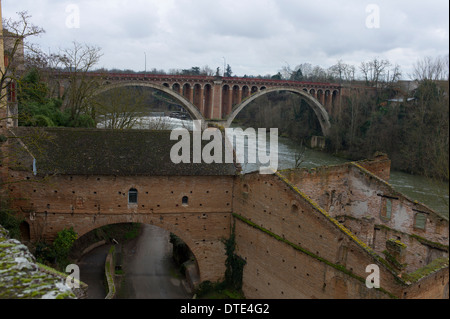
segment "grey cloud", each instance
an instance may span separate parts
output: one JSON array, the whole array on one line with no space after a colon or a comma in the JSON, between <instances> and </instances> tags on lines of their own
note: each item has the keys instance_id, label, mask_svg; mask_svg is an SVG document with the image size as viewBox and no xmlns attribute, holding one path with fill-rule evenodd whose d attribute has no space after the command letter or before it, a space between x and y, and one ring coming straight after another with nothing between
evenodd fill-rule
<instances>
[{"instance_id":1,"label":"grey cloud","mask_svg":"<svg viewBox=\"0 0 450 319\"><path fill-rule=\"evenodd\" d=\"M61 1L53 0L2 0L4 16L13 15L15 11L28 10L33 17L33 22L45 28L48 33L32 41L41 44L42 48L56 50L60 47L68 47L73 40L99 45L105 52L100 66L143 70L145 51L149 55L148 66L159 69L182 68L208 65L214 69L219 65L222 69L224 56L237 75L276 73L286 63L293 65L308 62L326 67L340 59L348 63L368 60L376 56L402 62L401 66L407 68L423 55L441 55L448 52L448 2L440 0L421 1L355 0L338 1L260 0L221 1L217 0L112 0L108 1L82 0ZM64 26L66 16L65 9L69 3L78 4L81 10L81 29L69 29ZM367 16L366 8L369 3L376 3L380 9L380 29L368 29L365 24Z\"/></svg>"}]
</instances>

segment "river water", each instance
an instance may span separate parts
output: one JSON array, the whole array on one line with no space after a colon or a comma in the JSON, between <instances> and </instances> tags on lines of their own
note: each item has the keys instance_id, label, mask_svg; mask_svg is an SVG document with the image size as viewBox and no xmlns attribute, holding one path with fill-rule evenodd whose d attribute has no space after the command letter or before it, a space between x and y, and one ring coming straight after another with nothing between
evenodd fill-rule
<instances>
[{"instance_id":1,"label":"river water","mask_svg":"<svg viewBox=\"0 0 450 319\"><path fill-rule=\"evenodd\" d=\"M449 214L449 187L448 183L443 183L423 177L392 170L389 183L398 191L402 193L411 199L416 200L428 206L448 218ZM289 139L278 136L278 169L286 169L295 167L296 154L303 154L302 161L300 167L312 168L318 166L340 164L349 161L324 152L309 149L305 148ZM165 129L184 128L192 130L192 121L180 120L166 117L162 119L165 124ZM140 123L141 128L151 128L154 122L161 123L161 118L143 117ZM243 167L244 172L251 172L259 169L260 165L247 163ZM269 148L270 134L268 133L266 138L267 144L267 154L269 154ZM247 156L249 149L246 141L244 151ZM258 150L256 145L256 152Z\"/></svg>"}]
</instances>

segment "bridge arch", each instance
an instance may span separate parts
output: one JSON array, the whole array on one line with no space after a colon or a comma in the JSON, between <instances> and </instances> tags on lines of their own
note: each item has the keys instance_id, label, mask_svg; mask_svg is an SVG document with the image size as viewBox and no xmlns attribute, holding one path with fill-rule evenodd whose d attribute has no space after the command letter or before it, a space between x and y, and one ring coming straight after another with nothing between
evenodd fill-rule
<instances>
[{"instance_id":1,"label":"bridge arch","mask_svg":"<svg viewBox=\"0 0 450 319\"><path fill-rule=\"evenodd\" d=\"M255 93L248 98L243 101L233 109L231 113L228 117L226 121L226 127L230 127L233 121L238 114L249 104L256 99L264 95L272 92L285 91L291 92L299 95L303 96L315 113L318 119L322 129L324 136L327 136L331 125L329 120L329 116L323 105L315 98L306 92L301 89L297 88L287 87L277 87L275 88L269 88Z\"/></svg>"},{"instance_id":2,"label":"bridge arch","mask_svg":"<svg viewBox=\"0 0 450 319\"><path fill-rule=\"evenodd\" d=\"M95 222L89 227L74 227L74 231L77 232L78 238L94 230L104 226L116 224L120 224L135 223L156 226L169 232L172 233L178 237L187 245L194 256L199 274L201 279L208 279L208 267L204 262L204 253L202 249L195 241L189 233L169 222L165 222L164 219L147 215L145 216L140 215L130 218L130 215L121 215L123 214L112 217L114 218L104 218L106 219L97 218Z\"/></svg>"},{"instance_id":3,"label":"bridge arch","mask_svg":"<svg viewBox=\"0 0 450 319\"><path fill-rule=\"evenodd\" d=\"M178 88L180 89L180 93L179 93L172 89L164 83L163 85L154 84L145 82L134 81L132 82L121 82L107 85L99 87L96 91L95 96L113 89L124 87L134 86L139 87L147 87L159 90L166 93L174 98L183 105L183 106L190 115L193 120L201 120L204 124L205 120L199 109L191 103L191 102L181 95L183 93L180 86L177 82Z\"/></svg>"}]
</instances>

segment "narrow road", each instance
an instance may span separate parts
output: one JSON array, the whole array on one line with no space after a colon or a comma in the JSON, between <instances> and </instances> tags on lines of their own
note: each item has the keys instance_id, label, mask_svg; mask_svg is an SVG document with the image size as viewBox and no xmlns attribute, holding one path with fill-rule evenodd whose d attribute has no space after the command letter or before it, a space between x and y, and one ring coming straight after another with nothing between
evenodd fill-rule
<instances>
[{"instance_id":1,"label":"narrow road","mask_svg":"<svg viewBox=\"0 0 450 319\"><path fill-rule=\"evenodd\" d=\"M116 298L123 299L183 299L192 297L185 289L180 276L173 262L171 246L169 239L170 234L166 231L158 227L149 225L144 225L139 237L125 244L123 248L123 261L124 277Z\"/></svg>"},{"instance_id":2,"label":"narrow road","mask_svg":"<svg viewBox=\"0 0 450 319\"><path fill-rule=\"evenodd\" d=\"M88 294L87 299L104 299L106 296L104 281L105 275L104 269L105 261L107 255L110 247L110 245L104 245L96 248L82 257L78 263L78 265L80 268L80 280L88 285Z\"/></svg>"}]
</instances>

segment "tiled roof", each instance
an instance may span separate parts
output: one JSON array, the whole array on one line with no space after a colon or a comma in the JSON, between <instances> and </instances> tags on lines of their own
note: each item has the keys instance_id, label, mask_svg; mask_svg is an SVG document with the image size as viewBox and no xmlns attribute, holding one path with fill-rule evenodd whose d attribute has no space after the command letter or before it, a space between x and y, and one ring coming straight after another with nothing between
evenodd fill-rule
<instances>
[{"instance_id":1,"label":"tiled roof","mask_svg":"<svg viewBox=\"0 0 450 319\"><path fill-rule=\"evenodd\" d=\"M15 169L33 170L33 157L35 161L35 167L39 175L55 174L74 175L105 175L128 176L145 175L162 176L219 175L233 175L237 172L234 164L202 163L197 164L187 163L174 164L169 156L172 148L178 141L170 141L170 131L128 130L86 129L64 128L31 128L19 127L10 131L18 138L17 143L12 143L16 149L17 159ZM206 145L210 141L203 141L202 146ZM191 155L192 151L192 131L191 133ZM223 147L222 151L224 159L225 152Z\"/></svg>"}]
</instances>

